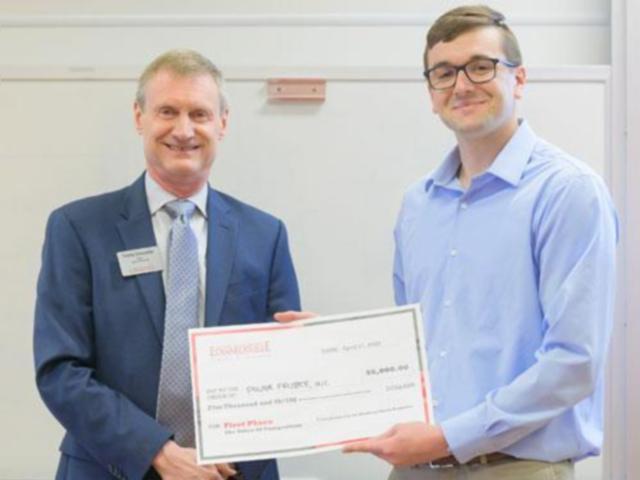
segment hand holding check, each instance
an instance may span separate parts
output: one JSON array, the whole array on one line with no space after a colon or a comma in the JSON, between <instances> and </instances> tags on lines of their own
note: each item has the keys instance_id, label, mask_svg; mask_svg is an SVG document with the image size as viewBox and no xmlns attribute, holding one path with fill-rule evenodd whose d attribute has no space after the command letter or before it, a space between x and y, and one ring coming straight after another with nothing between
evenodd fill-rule
<instances>
[{"instance_id":1,"label":"hand holding check","mask_svg":"<svg viewBox=\"0 0 640 480\"><path fill-rule=\"evenodd\" d=\"M370 453L395 466L407 466L430 462L450 455L447 442L440 427L429 425L423 421L397 424L381 435L349 444L343 448L343 453Z\"/></svg>"}]
</instances>

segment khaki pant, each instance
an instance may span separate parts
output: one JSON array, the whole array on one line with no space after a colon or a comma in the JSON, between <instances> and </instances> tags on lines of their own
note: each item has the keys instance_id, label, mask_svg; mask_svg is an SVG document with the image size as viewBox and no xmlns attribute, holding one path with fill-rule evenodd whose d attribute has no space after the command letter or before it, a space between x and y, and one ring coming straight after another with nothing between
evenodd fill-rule
<instances>
[{"instance_id":1,"label":"khaki pant","mask_svg":"<svg viewBox=\"0 0 640 480\"><path fill-rule=\"evenodd\" d=\"M393 469L388 480L574 480L574 474L573 463L569 461L554 463L524 460L506 460L484 465L463 466L444 468L431 468L427 466Z\"/></svg>"}]
</instances>

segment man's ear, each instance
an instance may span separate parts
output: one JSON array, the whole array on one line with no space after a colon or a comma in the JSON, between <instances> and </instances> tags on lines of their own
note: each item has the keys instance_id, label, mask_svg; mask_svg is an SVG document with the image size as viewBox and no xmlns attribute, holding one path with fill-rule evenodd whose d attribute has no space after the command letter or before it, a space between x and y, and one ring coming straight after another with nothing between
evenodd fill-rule
<instances>
[{"instance_id":1,"label":"man's ear","mask_svg":"<svg viewBox=\"0 0 640 480\"><path fill-rule=\"evenodd\" d=\"M134 121L135 128L139 135L140 134L142 133L142 124L141 119L143 112L142 108L136 100L133 107Z\"/></svg>"},{"instance_id":2,"label":"man's ear","mask_svg":"<svg viewBox=\"0 0 640 480\"><path fill-rule=\"evenodd\" d=\"M523 95L524 89L525 83L526 85L527 77L526 70L524 66L518 66L515 70L515 76L514 97L517 99L521 99Z\"/></svg>"},{"instance_id":3,"label":"man's ear","mask_svg":"<svg viewBox=\"0 0 640 480\"><path fill-rule=\"evenodd\" d=\"M431 109L432 113L437 114L438 114L438 112L435 106L434 95L434 91L430 88L429 84L425 80L425 86L431 105Z\"/></svg>"},{"instance_id":4,"label":"man's ear","mask_svg":"<svg viewBox=\"0 0 640 480\"><path fill-rule=\"evenodd\" d=\"M220 116L220 120L221 128L219 129L218 136L218 140L222 140L225 136L227 132L229 115L229 109L225 108L223 112L222 112Z\"/></svg>"}]
</instances>

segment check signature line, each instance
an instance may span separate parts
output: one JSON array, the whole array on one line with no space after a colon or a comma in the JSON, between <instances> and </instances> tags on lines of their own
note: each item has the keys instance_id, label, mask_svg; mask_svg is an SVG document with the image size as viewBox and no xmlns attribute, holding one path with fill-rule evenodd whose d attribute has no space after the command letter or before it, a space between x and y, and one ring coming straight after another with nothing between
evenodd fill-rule
<instances>
[{"instance_id":1,"label":"check signature line","mask_svg":"<svg viewBox=\"0 0 640 480\"><path fill-rule=\"evenodd\" d=\"M304 401L321 400L333 398L352 396L370 394L372 390L360 390L362 391L349 392L338 394L324 395L320 396L304 397L299 398L299 401Z\"/></svg>"},{"instance_id":2,"label":"check signature line","mask_svg":"<svg viewBox=\"0 0 640 480\"><path fill-rule=\"evenodd\" d=\"M358 412L344 414L324 417L317 417L316 421L331 421L342 420L357 417L361 417L375 415L385 414L390 412L394 412L414 408L410 405L402 405L388 408L373 410Z\"/></svg>"}]
</instances>

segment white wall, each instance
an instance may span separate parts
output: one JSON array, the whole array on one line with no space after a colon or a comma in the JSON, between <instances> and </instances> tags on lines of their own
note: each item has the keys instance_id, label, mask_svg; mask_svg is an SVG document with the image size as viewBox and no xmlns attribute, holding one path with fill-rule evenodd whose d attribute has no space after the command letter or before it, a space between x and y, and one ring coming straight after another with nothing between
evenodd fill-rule
<instances>
[{"instance_id":1,"label":"white wall","mask_svg":"<svg viewBox=\"0 0 640 480\"><path fill-rule=\"evenodd\" d=\"M175 46L197 48L229 72L232 103L231 131L212 175L213 183L284 218L288 225L306 307L329 313L388 305L392 302L390 284L391 228L402 188L436 163L452 140L431 113L419 76L421 51L427 24L445 9L460 2L425 1L293 2L224 1L160 2L148 0L133 2L42 1L0 2L0 81L0 159L4 182L0 200L15 210L17 232L0 238L1 288L0 376L12 386L0 395L0 419L10 433L0 440L0 479L51 478L61 431L37 397L33 384L31 341L34 287L46 214L57 205L77 197L118 187L131 181L142 169L141 151L129 118L135 73L157 53ZM585 159L604 175L608 176L607 69L554 69L558 66L609 64L609 2L599 0L493 2L512 19L527 61L537 66L523 109L539 133ZM317 73L329 77L327 102L322 105L275 105L264 102L264 79L273 74ZM366 457L347 459L331 454L283 462L283 472L292 476L319 474L319 478L344 478L339 472L351 471L349 478L383 478L386 466ZM600 480L600 461L581 465L581 479Z\"/></svg>"},{"instance_id":2,"label":"white wall","mask_svg":"<svg viewBox=\"0 0 640 480\"><path fill-rule=\"evenodd\" d=\"M428 24L447 8L465 2L404 0L393 2L360 0L341 2L334 0L320 2L280 1L208 1L158 2L151 0L127 1L103 1L61 0L54 2L40 0L6 1L0 7L0 56L3 65L26 66L138 66L158 52L178 46L192 46L208 54L223 67L246 65L283 66L419 66L424 37ZM521 41L527 63L538 65L574 64L609 64L609 2L605 0L530 0L514 2L502 0L491 3L506 13ZM74 25L74 28L47 28L42 25Z\"/></svg>"}]
</instances>

